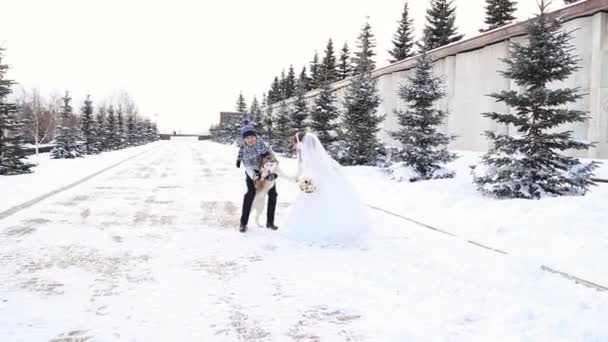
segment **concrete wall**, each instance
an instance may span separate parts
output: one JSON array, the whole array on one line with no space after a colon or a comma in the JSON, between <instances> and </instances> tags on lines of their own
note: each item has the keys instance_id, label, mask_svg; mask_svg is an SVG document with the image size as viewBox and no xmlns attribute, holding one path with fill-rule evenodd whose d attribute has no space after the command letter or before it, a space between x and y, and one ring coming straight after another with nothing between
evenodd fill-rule
<instances>
[{"instance_id":1,"label":"concrete wall","mask_svg":"<svg viewBox=\"0 0 608 342\"><path fill-rule=\"evenodd\" d=\"M228 123L229 122L236 118L239 118L237 119L242 120L245 116L245 114L237 112L220 112L220 124Z\"/></svg>"},{"instance_id":2,"label":"concrete wall","mask_svg":"<svg viewBox=\"0 0 608 342\"><path fill-rule=\"evenodd\" d=\"M449 148L459 150L486 151L490 145L482 133L487 130L514 134L513 129L499 125L481 116L482 112L505 112L509 109L503 104L497 103L486 94L502 90L517 89L515 84L499 75L498 71L506 69L500 59L509 57L509 47L511 43L526 41L523 25L513 24L430 52L435 60L435 73L443 77L449 93L438 105L441 109L448 110L450 114L442 128L444 132L459 136ZM580 70L567 80L554 84L555 87L578 87L588 95L570 108L589 111L591 118L588 122L561 127L573 130L576 138L597 142L597 147L586 151L571 153L580 157L601 158L608 158L608 0L587 0L556 11L552 15L562 17L565 22L564 29L568 31L575 30L573 43L580 58ZM406 104L399 99L396 93L401 84L407 83L406 77L412 73L415 65L415 59L409 59L375 70L372 74L378 81L378 88L383 99L378 112L388 114L379 137L386 143L395 144L387 133L398 128L393 110L406 108ZM340 101L350 80L343 80L332 85ZM306 95L310 104L318 92L314 90ZM294 99L288 99L287 103L292 103Z\"/></svg>"},{"instance_id":3,"label":"concrete wall","mask_svg":"<svg viewBox=\"0 0 608 342\"><path fill-rule=\"evenodd\" d=\"M161 140L171 140L174 138L190 138L199 140L207 140L211 139L211 135L206 135L186 134L159 134L160 141Z\"/></svg>"}]
</instances>

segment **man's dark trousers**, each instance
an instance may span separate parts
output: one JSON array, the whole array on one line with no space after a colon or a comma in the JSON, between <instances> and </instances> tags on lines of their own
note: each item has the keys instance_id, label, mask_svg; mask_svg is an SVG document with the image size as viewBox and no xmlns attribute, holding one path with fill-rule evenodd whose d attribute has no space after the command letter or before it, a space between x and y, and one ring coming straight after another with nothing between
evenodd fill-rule
<instances>
[{"instance_id":1,"label":"man's dark trousers","mask_svg":"<svg viewBox=\"0 0 608 342\"><path fill-rule=\"evenodd\" d=\"M246 178L247 192L244 196L243 204L242 208L241 225L243 226L247 226L252 206L256 193L254 182L247 174ZM276 184L268 192L267 217L266 226L270 226L274 225L275 211L276 210L277 198Z\"/></svg>"}]
</instances>

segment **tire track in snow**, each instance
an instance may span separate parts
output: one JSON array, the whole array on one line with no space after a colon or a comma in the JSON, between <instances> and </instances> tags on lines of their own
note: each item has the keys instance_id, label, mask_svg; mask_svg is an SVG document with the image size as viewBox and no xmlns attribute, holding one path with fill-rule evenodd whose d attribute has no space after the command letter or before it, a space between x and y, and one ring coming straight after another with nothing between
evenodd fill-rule
<instances>
[{"instance_id":1,"label":"tire track in snow","mask_svg":"<svg viewBox=\"0 0 608 342\"><path fill-rule=\"evenodd\" d=\"M108 171L117 167L126 162L136 158L150 151L152 149L149 149L142 152L127 158L116 163L70 184L64 186L60 188L49 192L43 195L37 197L29 201L10 208L6 211L0 212L0 221L14 214L30 207L50 197L75 187L87 181Z\"/></svg>"},{"instance_id":2,"label":"tire track in snow","mask_svg":"<svg viewBox=\"0 0 608 342\"><path fill-rule=\"evenodd\" d=\"M366 204L369 208L383 213L409 222L421 227L458 239L464 240L470 244L487 250L491 252L508 256L513 254L472 240L464 238L450 232L418 221L407 217L373 205ZM608 287L570 274L550 267L545 265L540 265L540 267L543 271L558 275L573 282L578 285L582 285L589 288L594 289L600 292L608 292Z\"/></svg>"}]
</instances>

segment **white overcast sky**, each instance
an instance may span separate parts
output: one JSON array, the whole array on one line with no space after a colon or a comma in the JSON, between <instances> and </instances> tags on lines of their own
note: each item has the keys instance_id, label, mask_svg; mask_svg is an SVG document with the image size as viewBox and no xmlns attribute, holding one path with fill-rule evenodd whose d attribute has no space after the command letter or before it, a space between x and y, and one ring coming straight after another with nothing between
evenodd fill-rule
<instances>
[{"instance_id":1,"label":"white overcast sky","mask_svg":"<svg viewBox=\"0 0 608 342\"><path fill-rule=\"evenodd\" d=\"M386 65L390 43L405 0L223 0L219 1L171 0L5 0L2 5L2 18L0 22L0 43L6 50L5 61L11 65L9 76L26 88L39 87L44 94L70 90L76 102L73 107L79 108L85 93L91 93L94 100L101 101L111 96L114 90L124 89L134 97L142 113L156 119L162 131L205 132L210 124L218 121L220 110L233 110L238 91L243 91L249 105L253 95L260 96L269 86L273 77L293 63L297 71L311 60L315 50L323 51L329 37L339 49L346 40L352 48L363 23L368 16L377 39L378 66ZM485 0L455 0L458 7L457 24L461 32L470 35L483 26ZM422 28L428 0L408 0L418 31ZM536 0L519 0L519 18L529 18L536 9ZM561 0L555 0L556 7L562 5Z\"/></svg>"}]
</instances>

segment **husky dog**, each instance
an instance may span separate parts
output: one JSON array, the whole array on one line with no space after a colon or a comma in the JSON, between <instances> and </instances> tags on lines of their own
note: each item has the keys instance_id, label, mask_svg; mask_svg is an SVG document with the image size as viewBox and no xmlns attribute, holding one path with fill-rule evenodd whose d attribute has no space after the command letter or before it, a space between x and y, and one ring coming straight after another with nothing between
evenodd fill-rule
<instances>
[{"instance_id":1,"label":"husky dog","mask_svg":"<svg viewBox=\"0 0 608 342\"><path fill-rule=\"evenodd\" d=\"M261 227L260 217L265 208L266 197L270 189L272 189L275 185L277 174L280 173L277 160L271 153L261 159L259 167L260 172L259 177L255 182L256 194L253 203L253 208L255 211L255 221L257 225Z\"/></svg>"}]
</instances>

